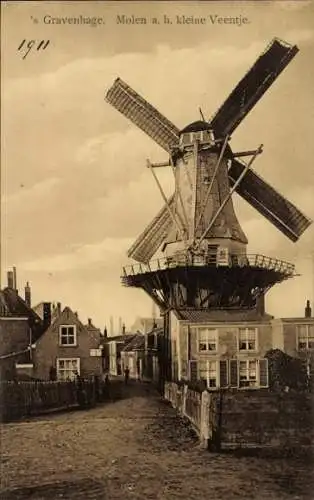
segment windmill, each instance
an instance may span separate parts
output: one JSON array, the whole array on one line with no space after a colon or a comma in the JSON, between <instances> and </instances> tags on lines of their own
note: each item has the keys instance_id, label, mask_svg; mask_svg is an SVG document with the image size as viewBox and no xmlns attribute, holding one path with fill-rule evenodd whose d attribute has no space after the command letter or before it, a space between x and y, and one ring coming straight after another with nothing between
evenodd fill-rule
<instances>
[{"instance_id":1,"label":"windmill","mask_svg":"<svg viewBox=\"0 0 314 500\"><path fill-rule=\"evenodd\" d=\"M235 191L289 239L296 242L311 223L310 219L278 192L252 169L252 165L258 155L262 153L262 145L253 150L233 152L229 144L231 135L262 96L298 52L298 48L275 38L267 47L222 105L209 121L201 120L192 123L180 130L120 78L116 79L106 95L107 101L148 135L168 153L168 160L153 164L147 159L147 167L151 170L165 204L128 251L128 256L139 263L123 270L122 282L128 286L140 287L148 293L164 312L173 309L179 311L183 309L255 308L259 297L275 284L294 276L294 265L260 255L249 255L246 250L248 241L237 219L231 197ZM171 197L167 199L154 169L170 166L174 176L175 190ZM159 249L164 253L163 259L151 260Z\"/></svg>"}]
</instances>

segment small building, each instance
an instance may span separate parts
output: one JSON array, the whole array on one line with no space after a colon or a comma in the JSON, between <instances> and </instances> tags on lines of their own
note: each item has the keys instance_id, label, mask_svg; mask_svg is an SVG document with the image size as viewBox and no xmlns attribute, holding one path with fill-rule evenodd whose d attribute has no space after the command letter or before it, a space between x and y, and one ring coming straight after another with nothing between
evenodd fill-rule
<instances>
[{"instance_id":1,"label":"small building","mask_svg":"<svg viewBox=\"0 0 314 500\"><path fill-rule=\"evenodd\" d=\"M130 371L130 377L143 380L157 382L159 379L159 367L160 345L160 340L163 335L163 328L155 328L144 335L138 334L129 342L126 345L121 352L122 367L124 370L127 366Z\"/></svg>"},{"instance_id":2,"label":"small building","mask_svg":"<svg viewBox=\"0 0 314 500\"><path fill-rule=\"evenodd\" d=\"M95 375L99 376L103 373L102 358L101 339L100 330L93 325L91 319L86 326L80 320L77 313L73 312L69 307L65 307L55 318L53 322L35 343L32 352L33 370L35 378L44 379L54 379L61 380L74 379L76 372L83 378Z\"/></svg>"},{"instance_id":3,"label":"small building","mask_svg":"<svg viewBox=\"0 0 314 500\"><path fill-rule=\"evenodd\" d=\"M103 361L106 371L108 371L110 375L114 376L118 376L123 374L122 364L121 359L121 353L123 349L136 335L128 333L123 333L122 335L118 335L109 337L105 337L102 342L103 342L103 348L105 353Z\"/></svg>"},{"instance_id":4,"label":"small building","mask_svg":"<svg viewBox=\"0 0 314 500\"><path fill-rule=\"evenodd\" d=\"M29 370L31 344L39 338L47 327L49 323L49 318L45 313L44 317L40 317L31 307L31 290L28 282L25 288L25 297L24 299L19 295L16 282L16 271L14 267L13 272L9 270L7 287L0 291L0 380L11 380L16 378L19 374L21 370ZM46 312L49 308L49 303L42 303Z\"/></svg>"},{"instance_id":5,"label":"small building","mask_svg":"<svg viewBox=\"0 0 314 500\"><path fill-rule=\"evenodd\" d=\"M121 353L121 368L123 373L126 368L130 369L129 370L129 374L130 378L137 379L142 379L144 370L145 362L145 336L141 334L137 334L122 348Z\"/></svg>"}]
</instances>

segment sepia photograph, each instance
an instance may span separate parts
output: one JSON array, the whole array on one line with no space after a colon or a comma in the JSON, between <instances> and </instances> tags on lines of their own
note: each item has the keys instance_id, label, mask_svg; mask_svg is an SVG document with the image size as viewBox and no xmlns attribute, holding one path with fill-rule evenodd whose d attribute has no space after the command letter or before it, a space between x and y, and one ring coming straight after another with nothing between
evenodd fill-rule
<instances>
[{"instance_id":1,"label":"sepia photograph","mask_svg":"<svg viewBox=\"0 0 314 500\"><path fill-rule=\"evenodd\" d=\"M1 195L0 374L0 498L4 500L80 500L208 500L309 500L313 498L314 472L314 104L314 4L312 0L207 0L7 1L1 2Z\"/></svg>"}]
</instances>

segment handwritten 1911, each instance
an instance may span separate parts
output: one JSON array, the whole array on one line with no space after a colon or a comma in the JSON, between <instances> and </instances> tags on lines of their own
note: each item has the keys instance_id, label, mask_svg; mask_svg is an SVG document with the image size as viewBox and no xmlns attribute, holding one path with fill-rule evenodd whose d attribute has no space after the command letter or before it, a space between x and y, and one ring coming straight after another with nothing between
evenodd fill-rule
<instances>
[{"instance_id":1,"label":"handwritten 1911","mask_svg":"<svg viewBox=\"0 0 314 500\"><path fill-rule=\"evenodd\" d=\"M42 40L39 42L35 40L32 40L28 41L24 39L19 46L18 49L23 55L22 59L25 59L32 49L33 51L37 49L37 51L46 49L50 42L50 40Z\"/></svg>"}]
</instances>

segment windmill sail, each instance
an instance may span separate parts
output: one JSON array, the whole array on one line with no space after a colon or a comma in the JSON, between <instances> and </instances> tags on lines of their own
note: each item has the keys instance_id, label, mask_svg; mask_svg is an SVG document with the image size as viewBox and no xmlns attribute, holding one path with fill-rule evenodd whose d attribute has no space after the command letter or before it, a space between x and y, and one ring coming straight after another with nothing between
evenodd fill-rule
<instances>
[{"instance_id":1,"label":"windmill sail","mask_svg":"<svg viewBox=\"0 0 314 500\"><path fill-rule=\"evenodd\" d=\"M179 129L173 124L156 109L118 77L112 86L108 91L106 95L106 100L114 107L147 134L164 149L168 152L170 147L178 143L179 135Z\"/></svg>"},{"instance_id":2,"label":"windmill sail","mask_svg":"<svg viewBox=\"0 0 314 500\"><path fill-rule=\"evenodd\" d=\"M137 239L129 250L128 253L128 257L143 263L147 263L152 257L164 241L166 238L173 224L173 223L166 204L164 206L144 231ZM173 195L168 201L168 205L172 210L175 202L175 196Z\"/></svg>"},{"instance_id":3,"label":"windmill sail","mask_svg":"<svg viewBox=\"0 0 314 500\"><path fill-rule=\"evenodd\" d=\"M274 39L261 56L257 60L253 66L238 84L212 118L210 124L217 133L222 135L231 134L241 122L292 59L297 53L299 49L295 46L290 45L278 39Z\"/></svg>"},{"instance_id":4,"label":"windmill sail","mask_svg":"<svg viewBox=\"0 0 314 500\"><path fill-rule=\"evenodd\" d=\"M251 169L246 174L241 182L236 188L236 192L250 204L260 213L266 218L278 229L291 240L296 242L311 223L312 221L300 212L298 208L286 199ZM228 172L230 184L232 187L245 168L244 164L237 160L233 160L232 164Z\"/></svg>"}]
</instances>

